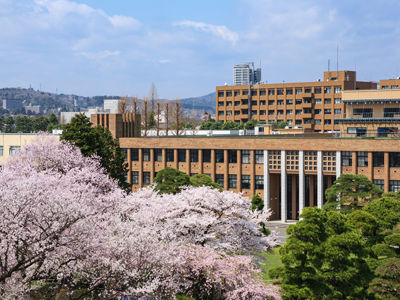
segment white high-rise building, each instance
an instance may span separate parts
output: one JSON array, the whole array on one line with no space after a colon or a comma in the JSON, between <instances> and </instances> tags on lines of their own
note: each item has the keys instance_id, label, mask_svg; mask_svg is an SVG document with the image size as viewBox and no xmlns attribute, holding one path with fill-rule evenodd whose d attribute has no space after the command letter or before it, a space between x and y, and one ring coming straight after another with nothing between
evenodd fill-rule
<instances>
[{"instance_id":1,"label":"white high-rise building","mask_svg":"<svg viewBox=\"0 0 400 300\"><path fill-rule=\"evenodd\" d=\"M234 65L233 74L233 84L236 85L243 85L254 84L260 82L261 82L261 68L255 69L254 67L254 63L252 62L245 62L242 64Z\"/></svg>"}]
</instances>

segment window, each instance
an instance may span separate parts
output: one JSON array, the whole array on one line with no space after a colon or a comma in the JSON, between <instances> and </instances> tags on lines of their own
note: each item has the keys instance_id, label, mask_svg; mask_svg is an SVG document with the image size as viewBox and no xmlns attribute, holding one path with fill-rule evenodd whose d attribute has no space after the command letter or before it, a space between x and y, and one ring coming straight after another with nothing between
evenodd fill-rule
<instances>
[{"instance_id":1,"label":"window","mask_svg":"<svg viewBox=\"0 0 400 300\"><path fill-rule=\"evenodd\" d=\"M224 106L224 102L223 101L219 101L218 104L218 106Z\"/></svg>"},{"instance_id":2,"label":"window","mask_svg":"<svg viewBox=\"0 0 400 300\"><path fill-rule=\"evenodd\" d=\"M348 151L342 151L341 154L342 166L352 166L352 152Z\"/></svg>"},{"instance_id":3,"label":"window","mask_svg":"<svg viewBox=\"0 0 400 300\"><path fill-rule=\"evenodd\" d=\"M250 175L242 175L242 189L250 189L251 187L250 179Z\"/></svg>"},{"instance_id":4,"label":"window","mask_svg":"<svg viewBox=\"0 0 400 300\"><path fill-rule=\"evenodd\" d=\"M353 115L362 115L363 118L369 118L367 117L371 118L373 115L373 109L371 108L362 108L360 109L353 109Z\"/></svg>"},{"instance_id":5,"label":"window","mask_svg":"<svg viewBox=\"0 0 400 300\"><path fill-rule=\"evenodd\" d=\"M266 95L266 91L264 90L260 90L260 96L265 96Z\"/></svg>"},{"instance_id":6,"label":"window","mask_svg":"<svg viewBox=\"0 0 400 300\"><path fill-rule=\"evenodd\" d=\"M284 105L284 100L278 100L277 103L279 105Z\"/></svg>"},{"instance_id":7,"label":"window","mask_svg":"<svg viewBox=\"0 0 400 300\"><path fill-rule=\"evenodd\" d=\"M242 164L250 164L250 150L242 150Z\"/></svg>"},{"instance_id":8,"label":"window","mask_svg":"<svg viewBox=\"0 0 400 300\"><path fill-rule=\"evenodd\" d=\"M199 150L197 149L191 149L190 152L190 162L198 162L199 160L198 155L199 157Z\"/></svg>"},{"instance_id":9,"label":"window","mask_svg":"<svg viewBox=\"0 0 400 300\"><path fill-rule=\"evenodd\" d=\"M302 94L302 88L296 88L296 94Z\"/></svg>"},{"instance_id":10,"label":"window","mask_svg":"<svg viewBox=\"0 0 400 300\"><path fill-rule=\"evenodd\" d=\"M166 161L169 162L174 162L174 150L172 149L166 149Z\"/></svg>"},{"instance_id":11,"label":"window","mask_svg":"<svg viewBox=\"0 0 400 300\"><path fill-rule=\"evenodd\" d=\"M232 106L232 101L227 101L226 104L226 106Z\"/></svg>"},{"instance_id":12,"label":"window","mask_svg":"<svg viewBox=\"0 0 400 300\"><path fill-rule=\"evenodd\" d=\"M368 165L368 152L357 151L357 166L360 167L367 167Z\"/></svg>"},{"instance_id":13,"label":"window","mask_svg":"<svg viewBox=\"0 0 400 300\"><path fill-rule=\"evenodd\" d=\"M275 101L273 100L269 100L268 103L268 105L275 105Z\"/></svg>"},{"instance_id":14,"label":"window","mask_svg":"<svg viewBox=\"0 0 400 300\"><path fill-rule=\"evenodd\" d=\"M312 89L310 88L305 88L305 93L312 93Z\"/></svg>"},{"instance_id":15,"label":"window","mask_svg":"<svg viewBox=\"0 0 400 300\"><path fill-rule=\"evenodd\" d=\"M342 98L335 98L334 101L335 104L340 104L342 102L341 99Z\"/></svg>"},{"instance_id":16,"label":"window","mask_svg":"<svg viewBox=\"0 0 400 300\"><path fill-rule=\"evenodd\" d=\"M232 111L228 111L226 112L227 114L225 115L230 116L232 115Z\"/></svg>"},{"instance_id":17,"label":"window","mask_svg":"<svg viewBox=\"0 0 400 300\"><path fill-rule=\"evenodd\" d=\"M400 152L390 152L389 155L389 161L390 167L400 167Z\"/></svg>"},{"instance_id":18,"label":"window","mask_svg":"<svg viewBox=\"0 0 400 300\"><path fill-rule=\"evenodd\" d=\"M132 184L139 184L139 172L135 171L132 171Z\"/></svg>"},{"instance_id":19,"label":"window","mask_svg":"<svg viewBox=\"0 0 400 300\"><path fill-rule=\"evenodd\" d=\"M393 85L392 84L391 89L398 89L398 85Z\"/></svg>"},{"instance_id":20,"label":"window","mask_svg":"<svg viewBox=\"0 0 400 300\"><path fill-rule=\"evenodd\" d=\"M251 105L254 106L258 105L257 104L257 101L251 101Z\"/></svg>"},{"instance_id":21,"label":"window","mask_svg":"<svg viewBox=\"0 0 400 300\"><path fill-rule=\"evenodd\" d=\"M223 92L219 91L218 93L218 97L224 97L224 92L222 91Z\"/></svg>"},{"instance_id":22,"label":"window","mask_svg":"<svg viewBox=\"0 0 400 300\"><path fill-rule=\"evenodd\" d=\"M293 89L286 89L286 94L289 95L293 95Z\"/></svg>"},{"instance_id":23,"label":"window","mask_svg":"<svg viewBox=\"0 0 400 300\"><path fill-rule=\"evenodd\" d=\"M324 122L325 125L331 125L332 121L331 123L332 120L328 119L325 119Z\"/></svg>"},{"instance_id":24,"label":"window","mask_svg":"<svg viewBox=\"0 0 400 300\"><path fill-rule=\"evenodd\" d=\"M248 100L246 99L242 99L241 103L242 102L241 104L244 105L248 105Z\"/></svg>"},{"instance_id":25,"label":"window","mask_svg":"<svg viewBox=\"0 0 400 300\"><path fill-rule=\"evenodd\" d=\"M264 151L262 150L255 150L255 163L258 164L263 164L264 162Z\"/></svg>"},{"instance_id":26,"label":"window","mask_svg":"<svg viewBox=\"0 0 400 300\"><path fill-rule=\"evenodd\" d=\"M238 96L239 94L238 90L237 92L236 90L234 93L234 96Z\"/></svg>"},{"instance_id":27,"label":"window","mask_svg":"<svg viewBox=\"0 0 400 300\"><path fill-rule=\"evenodd\" d=\"M310 119L304 119L304 124L312 124L312 120Z\"/></svg>"},{"instance_id":28,"label":"window","mask_svg":"<svg viewBox=\"0 0 400 300\"><path fill-rule=\"evenodd\" d=\"M215 182L219 184L220 184L221 187L224 188L224 174L216 174L216 178Z\"/></svg>"},{"instance_id":29,"label":"window","mask_svg":"<svg viewBox=\"0 0 400 300\"><path fill-rule=\"evenodd\" d=\"M218 111L218 116L224 116L224 111Z\"/></svg>"},{"instance_id":30,"label":"window","mask_svg":"<svg viewBox=\"0 0 400 300\"><path fill-rule=\"evenodd\" d=\"M296 99L295 101L296 105L302 104L302 99Z\"/></svg>"},{"instance_id":31,"label":"window","mask_svg":"<svg viewBox=\"0 0 400 300\"><path fill-rule=\"evenodd\" d=\"M268 113L268 115L274 115L275 113L275 111L273 110L269 110Z\"/></svg>"},{"instance_id":32,"label":"window","mask_svg":"<svg viewBox=\"0 0 400 300\"><path fill-rule=\"evenodd\" d=\"M277 113L277 115L283 115L283 110L278 110Z\"/></svg>"},{"instance_id":33,"label":"window","mask_svg":"<svg viewBox=\"0 0 400 300\"><path fill-rule=\"evenodd\" d=\"M335 93L341 93L341 87L335 87L334 90Z\"/></svg>"},{"instance_id":34,"label":"window","mask_svg":"<svg viewBox=\"0 0 400 300\"><path fill-rule=\"evenodd\" d=\"M228 184L228 188L237 188L237 175L229 175L228 178L229 179Z\"/></svg>"},{"instance_id":35,"label":"window","mask_svg":"<svg viewBox=\"0 0 400 300\"><path fill-rule=\"evenodd\" d=\"M327 98L325 99L324 100L324 104L331 104L331 99Z\"/></svg>"},{"instance_id":36,"label":"window","mask_svg":"<svg viewBox=\"0 0 400 300\"><path fill-rule=\"evenodd\" d=\"M9 154L11 155L15 154L20 150L20 146L10 146L9 149Z\"/></svg>"},{"instance_id":37,"label":"window","mask_svg":"<svg viewBox=\"0 0 400 300\"><path fill-rule=\"evenodd\" d=\"M242 114L248 114L248 109L242 109Z\"/></svg>"},{"instance_id":38,"label":"window","mask_svg":"<svg viewBox=\"0 0 400 300\"><path fill-rule=\"evenodd\" d=\"M312 109L303 109L305 114L311 114L312 113Z\"/></svg>"},{"instance_id":39,"label":"window","mask_svg":"<svg viewBox=\"0 0 400 300\"><path fill-rule=\"evenodd\" d=\"M311 98L309 99L304 99L304 103L307 104L312 104L312 99Z\"/></svg>"},{"instance_id":40,"label":"window","mask_svg":"<svg viewBox=\"0 0 400 300\"><path fill-rule=\"evenodd\" d=\"M324 114L331 114L331 109L324 109Z\"/></svg>"},{"instance_id":41,"label":"window","mask_svg":"<svg viewBox=\"0 0 400 300\"><path fill-rule=\"evenodd\" d=\"M251 96L257 96L257 91L251 91Z\"/></svg>"},{"instance_id":42,"label":"window","mask_svg":"<svg viewBox=\"0 0 400 300\"><path fill-rule=\"evenodd\" d=\"M162 149L155 149L155 161L160 162L162 161Z\"/></svg>"},{"instance_id":43,"label":"window","mask_svg":"<svg viewBox=\"0 0 400 300\"><path fill-rule=\"evenodd\" d=\"M264 189L264 176L260 175L256 175L255 178L255 189L260 190Z\"/></svg>"},{"instance_id":44,"label":"window","mask_svg":"<svg viewBox=\"0 0 400 300\"><path fill-rule=\"evenodd\" d=\"M266 115L266 110L260 110L260 115Z\"/></svg>"},{"instance_id":45,"label":"window","mask_svg":"<svg viewBox=\"0 0 400 300\"><path fill-rule=\"evenodd\" d=\"M224 150L215 150L216 159L216 163L223 163L224 161Z\"/></svg>"},{"instance_id":46,"label":"window","mask_svg":"<svg viewBox=\"0 0 400 300\"><path fill-rule=\"evenodd\" d=\"M203 163L210 163L211 161L211 150L209 149L204 149L203 152Z\"/></svg>"},{"instance_id":47,"label":"window","mask_svg":"<svg viewBox=\"0 0 400 300\"><path fill-rule=\"evenodd\" d=\"M143 172L143 184L145 185L149 185L151 184L150 173L151 172Z\"/></svg>"},{"instance_id":48,"label":"window","mask_svg":"<svg viewBox=\"0 0 400 300\"><path fill-rule=\"evenodd\" d=\"M390 180L389 185L389 191L394 192L396 192L400 190L400 180Z\"/></svg>"},{"instance_id":49,"label":"window","mask_svg":"<svg viewBox=\"0 0 400 300\"><path fill-rule=\"evenodd\" d=\"M240 115L240 110L235 110L234 113L234 115Z\"/></svg>"},{"instance_id":50,"label":"window","mask_svg":"<svg viewBox=\"0 0 400 300\"><path fill-rule=\"evenodd\" d=\"M331 88L330 87L326 87L325 89L324 87L324 93L331 93Z\"/></svg>"},{"instance_id":51,"label":"window","mask_svg":"<svg viewBox=\"0 0 400 300\"><path fill-rule=\"evenodd\" d=\"M251 113L251 115L257 115L257 110L252 110Z\"/></svg>"},{"instance_id":52,"label":"window","mask_svg":"<svg viewBox=\"0 0 400 300\"><path fill-rule=\"evenodd\" d=\"M227 91L226 94L227 97L232 97L232 92L231 91Z\"/></svg>"},{"instance_id":53,"label":"window","mask_svg":"<svg viewBox=\"0 0 400 300\"><path fill-rule=\"evenodd\" d=\"M384 117L388 117L393 118L395 114L396 115L399 115L400 113L400 108L384 108Z\"/></svg>"},{"instance_id":54,"label":"window","mask_svg":"<svg viewBox=\"0 0 400 300\"><path fill-rule=\"evenodd\" d=\"M302 110L301 109L297 109L299 110L296 110L295 114L296 112L296 115L301 115L302 114Z\"/></svg>"},{"instance_id":55,"label":"window","mask_svg":"<svg viewBox=\"0 0 400 300\"><path fill-rule=\"evenodd\" d=\"M266 101L265 100L261 100L260 102L260 106L266 105Z\"/></svg>"},{"instance_id":56,"label":"window","mask_svg":"<svg viewBox=\"0 0 400 300\"><path fill-rule=\"evenodd\" d=\"M340 125L340 121L338 120L334 120L334 125Z\"/></svg>"},{"instance_id":57,"label":"window","mask_svg":"<svg viewBox=\"0 0 400 300\"><path fill-rule=\"evenodd\" d=\"M295 123L295 125L301 125L302 124L302 120L296 120Z\"/></svg>"},{"instance_id":58,"label":"window","mask_svg":"<svg viewBox=\"0 0 400 300\"><path fill-rule=\"evenodd\" d=\"M289 115L293 115L293 110L286 110L286 114Z\"/></svg>"},{"instance_id":59,"label":"window","mask_svg":"<svg viewBox=\"0 0 400 300\"><path fill-rule=\"evenodd\" d=\"M293 100L290 99L286 101L286 104L289 105L293 105Z\"/></svg>"},{"instance_id":60,"label":"window","mask_svg":"<svg viewBox=\"0 0 400 300\"><path fill-rule=\"evenodd\" d=\"M376 167L384 167L384 152L373 152L373 166Z\"/></svg>"},{"instance_id":61,"label":"window","mask_svg":"<svg viewBox=\"0 0 400 300\"><path fill-rule=\"evenodd\" d=\"M341 114L341 109L334 109L334 113L337 114Z\"/></svg>"},{"instance_id":62,"label":"window","mask_svg":"<svg viewBox=\"0 0 400 300\"><path fill-rule=\"evenodd\" d=\"M242 95L249 95L249 94L248 90L244 90L243 92L242 90Z\"/></svg>"},{"instance_id":63,"label":"window","mask_svg":"<svg viewBox=\"0 0 400 300\"><path fill-rule=\"evenodd\" d=\"M0 156L4 156L4 146L0 146Z\"/></svg>"},{"instance_id":64,"label":"window","mask_svg":"<svg viewBox=\"0 0 400 300\"><path fill-rule=\"evenodd\" d=\"M366 136L366 128L364 127L348 127L347 129L347 133L350 134L356 134L356 136Z\"/></svg>"},{"instance_id":65,"label":"window","mask_svg":"<svg viewBox=\"0 0 400 300\"><path fill-rule=\"evenodd\" d=\"M178 149L178 162L186 162L186 149Z\"/></svg>"},{"instance_id":66,"label":"window","mask_svg":"<svg viewBox=\"0 0 400 300\"><path fill-rule=\"evenodd\" d=\"M320 119L315 119L315 125L321 125L322 124Z\"/></svg>"},{"instance_id":67,"label":"window","mask_svg":"<svg viewBox=\"0 0 400 300\"><path fill-rule=\"evenodd\" d=\"M384 180L373 180L373 184L375 184L379 189L384 190Z\"/></svg>"},{"instance_id":68,"label":"window","mask_svg":"<svg viewBox=\"0 0 400 300\"><path fill-rule=\"evenodd\" d=\"M150 161L150 149L148 148L144 148L143 151L143 161Z\"/></svg>"},{"instance_id":69,"label":"window","mask_svg":"<svg viewBox=\"0 0 400 300\"><path fill-rule=\"evenodd\" d=\"M275 90L271 89L269 90L268 91L268 95L275 95Z\"/></svg>"},{"instance_id":70,"label":"window","mask_svg":"<svg viewBox=\"0 0 400 300\"><path fill-rule=\"evenodd\" d=\"M237 150L228 150L228 162L231 163L237 163Z\"/></svg>"},{"instance_id":71,"label":"window","mask_svg":"<svg viewBox=\"0 0 400 300\"><path fill-rule=\"evenodd\" d=\"M389 89L389 86L382 86L381 90L382 89Z\"/></svg>"},{"instance_id":72,"label":"window","mask_svg":"<svg viewBox=\"0 0 400 300\"><path fill-rule=\"evenodd\" d=\"M316 109L314 110L315 114L321 114L322 113L321 109Z\"/></svg>"},{"instance_id":73,"label":"window","mask_svg":"<svg viewBox=\"0 0 400 300\"><path fill-rule=\"evenodd\" d=\"M315 104L321 104L322 103L321 99L315 99Z\"/></svg>"},{"instance_id":74,"label":"window","mask_svg":"<svg viewBox=\"0 0 400 300\"><path fill-rule=\"evenodd\" d=\"M278 89L277 91L277 95L284 95L284 90L282 89Z\"/></svg>"},{"instance_id":75,"label":"window","mask_svg":"<svg viewBox=\"0 0 400 300\"><path fill-rule=\"evenodd\" d=\"M235 101L234 104L235 106L239 106L240 105L240 101Z\"/></svg>"},{"instance_id":76,"label":"window","mask_svg":"<svg viewBox=\"0 0 400 300\"><path fill-rule=\"evenodd\" d=\"M320 87L316 87L315 89L314 87L314 93L317 94L321 94L321 92L322 92Z\"/></svg>"}]
</instances>

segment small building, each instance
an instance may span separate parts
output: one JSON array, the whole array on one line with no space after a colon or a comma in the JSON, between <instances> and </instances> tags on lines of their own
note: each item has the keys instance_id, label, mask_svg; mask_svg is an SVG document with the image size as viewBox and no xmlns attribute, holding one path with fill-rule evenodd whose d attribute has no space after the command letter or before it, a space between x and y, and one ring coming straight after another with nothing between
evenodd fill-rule
<instances>
[{"instance_id":1,"label":"small building","mask_svg":"<svg viewBox=\"0 0 400 300\"><path fill-rule=\"evenodd\" d=\"M3 103L3 109L11 110L18 109L22 109L23 107L23 100L17 99L9 99L5 100L4 98Z\"/></svg>"}]
</instances>

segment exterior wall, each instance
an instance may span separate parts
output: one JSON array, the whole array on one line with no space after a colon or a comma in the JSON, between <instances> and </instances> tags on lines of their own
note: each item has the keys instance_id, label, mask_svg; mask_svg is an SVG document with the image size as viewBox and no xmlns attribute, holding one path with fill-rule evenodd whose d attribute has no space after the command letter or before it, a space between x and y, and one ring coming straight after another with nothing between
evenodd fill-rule
<instances>
[{"instance_id":1,"label":"exterior wall","mask_svg":"<svg viewBox=\"0 0 400 300\"><path fill-rule=\"evenodd\" d=\"M398 76L398 79L392 79L384 80L380 80L380 89L398 89L399 81L400 83L400 79Z\"/></svg>"},{"instance_id":2,"label":"exterior wall","mask_svg":"<svg viewBox=\"0 0 400 300\"><path fill-rule=\"evenodd\" d=\"M27 134L21 133L23 134L5 133L0 133L0 166L3 165L10 155L10 147L21 147L26 144L27 144L33 140L31 139L33 139L39 135L40 134ZM3 147L3 151L1 151L1 147Z\"/></svg>"},{"instance_id":3,"label":"exterior wall","mask_svg":"<svg viewBox=\"0 0 400 300\"><path fill-rule=\"evenodd\" d=\"M296 219L304 206L316 206L321 207L325 201L324 196L325 189L330 187L339 174L363 174L371 180L377 179L384 180L384 190L389 191L389 180L400 180L400 168L389 168L389 152L397 152L400 139L351 139L329 138L291 138L261 137L211 138L182 137L178 138L119 138L121 148L128 149L129 183L133 172L139 172L139 184L132 185L134 191L144 186L143 181L143 172L149 172L152 181L155 174L167 166L177 168L189 175L196 173L210 174L214 182L217 174L224 174L224 189L236 192L243 192L244 196L251 198L255 194L259 194L273 211L273 219ZM373 167L373 152L385 152L385 167ZM357 166L357 155L360 150L368 152L367 166ZM341 151L350 151L352 158L352 166L342 166ZM199 149L199 162L190 162L190 149ZM228 163L228 150L237 150L237 163ZM211 163L203 163L202 158L204 149L211 149ZM269 155L262 162L256 163L255 150L263 150L264 155ZM165 149L174 149L174 162L166 162ZM215 150L224 150L224 163L216 163ZM228 188L229 175L237 175L237 188ZM249 189L244 189L241 180L242 175L249 175L251 184ZM242 150L250 150L250 163L243 163L241 159ZM264 189L257 189L255 185L256 176L264 176ZM130 161L132 148L139 148L139 161ZM178 149L185 149L186 157L186 162L178 162ZM162 162L155 161L154 149L162 149ZM143 161L143 149L150 148L150 161ZM304 186L304 191L299 190ZM268 195L269 199L264 199Z\"/></svg>"},{"instance_id":4,"label":"exterior wall","mask_svg":"<svg viewBox=\"0 0 400 300\"><path fill-rule=\"evenodd\" d=\"M141 125L140 121L142 116L139 114L91 114L91 121L93 124L93 126L102 125L100 126L108 127L112 134L114 138L129 137L141 137Z\"/></svg>"},{"instance_id":5,"label":"exterior wall","mask_svg":"<svg viewBox=\"0 0 400 300\"><path fill-rule=\"evenodd\" d=\"M376 85L371 82L359 82L355 81L355 72L351 71L339 71L337 77L335 72L324 72L324 81L291 83L246 85L228 86L216 86L216 120L225 122L229 120L237 122L245 122L252 118L269 123L273 122L286 121L292 122L292 126L298 125L313 131L326 131L339 130L339 124L334 124L334 113L335 109L340 109L343 114L345 110L344 104L338 100L336 104L334 99L342 99L342 90L355 89L371 89ZM316 104L315 99L321 99L321 104ZM325 109L331 109L331 114L325 113ZM295 89L301 89L301 93L297 94ZM335 93L335 88L340 88L340 92ZM278 95L279 90L283 90L283 95ZM301 114L296 114L296 110L301 110ZM321 110L321 114L316 114L316 110ZM301 100L301 103L296 104L296 100ZM331 99L329 103L324 99ZM293 100L290 105L288 100ZM269 101L275 101L270 105ZM283 100L282 104L277 102ZM251 94L256 92L256 96Z\"/></svg>"},{"instance_id":6,"label":"exterior wall","mask_svg":"<svg viewBox=\"0 0 400 300\"><path fill-rule=\"evenodd\" d=\"M386 90L386 89L382 90L382 89L377 90L371 89L373 90L353 90L343 91L342 94L342 99L343 101L350 100L368 100L383 99L381 100L388 99L400 99L400 89L395 89L391 90L391 89Z\"/></svg>"}]
</instances>

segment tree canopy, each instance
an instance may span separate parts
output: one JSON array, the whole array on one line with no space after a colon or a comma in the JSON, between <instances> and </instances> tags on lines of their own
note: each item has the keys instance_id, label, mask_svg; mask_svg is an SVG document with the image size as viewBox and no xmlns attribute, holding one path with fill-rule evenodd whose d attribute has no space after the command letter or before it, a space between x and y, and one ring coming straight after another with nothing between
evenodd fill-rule
<instances>
[{"instance_id":1,"label":"tree canopy","mask_svg":"<svg viewBox=\"0 0 400 300\"><path fill-rule=\"evenodd\" d=\"M207 186L220 191L221 193L223 189L220 184L213 182L211 178L207 175L203 174L196 174L190 178L191 185L196 187Z\"/></svg>"},{"instance_id":2,"label":"tree canopy","mask_svg":"<svg viewBox=\"0 0 400 300\"><path fill-rule=\"evenodd\" d=\"M73 143L80 148L84 156L91 156L95 154L101 158L101 164L107 172L113 179L118 181L118 185L124 189L129 190L130 184L126 182L127 166L125 155L121 149L118 140L113 138L111 133L108 128L98 125L94 128L88 117L83 114L79 114L72 118L70 124L66 124L62 134L61 139Z\"/></svg>"}]
</instances>

